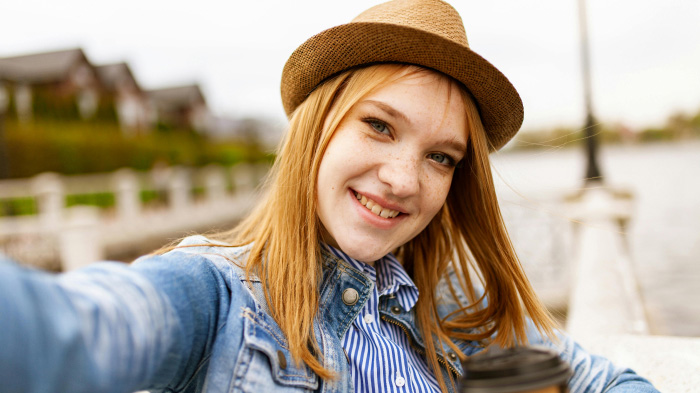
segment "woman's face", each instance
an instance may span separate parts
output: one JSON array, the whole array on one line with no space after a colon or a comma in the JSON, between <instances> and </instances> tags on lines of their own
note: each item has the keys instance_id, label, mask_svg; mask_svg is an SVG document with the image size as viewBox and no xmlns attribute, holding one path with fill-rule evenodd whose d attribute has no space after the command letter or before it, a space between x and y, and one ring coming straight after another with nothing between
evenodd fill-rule
<instances>
[{"instance_id":1,"label":"woman's face","mask_svg":"<svg viewBox=\"0 0 700 393\"><path fill-rule=\"evenodd\" d=\"M325 241L356 259L370 264L412 239L423 230L442 207L449 190L455 166L464 156L467 142L465 108L457 86L436 73L428 71L405 77L394 83L377 90L355 104L345 116L332 137L320 165L318 179L318 212Z\"/></svg>"}]
</instances>

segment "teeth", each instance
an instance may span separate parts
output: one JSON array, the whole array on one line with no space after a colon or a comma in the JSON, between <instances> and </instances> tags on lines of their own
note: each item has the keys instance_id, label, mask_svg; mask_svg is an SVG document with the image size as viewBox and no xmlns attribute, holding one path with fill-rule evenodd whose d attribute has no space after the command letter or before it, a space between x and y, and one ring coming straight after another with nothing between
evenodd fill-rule
<instances>
[{"instance_id":1,"label":"teeth","mask_svg":"<svg viewBox=\"0 0 700 393\"><path fill-rule=\"evenodd\" d=\"M372 200L356 192L355 191L355 195L359 202L369 210L376 215L380 216L384 218L393 218L399 215L399 212L394 210L384 208L380 205Z\"/></svg>"}]
</instances>

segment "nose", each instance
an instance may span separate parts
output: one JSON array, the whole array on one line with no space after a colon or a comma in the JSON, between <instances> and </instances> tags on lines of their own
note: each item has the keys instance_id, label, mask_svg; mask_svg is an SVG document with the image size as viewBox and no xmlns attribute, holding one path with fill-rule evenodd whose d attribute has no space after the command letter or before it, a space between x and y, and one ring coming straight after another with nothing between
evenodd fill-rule
<instances>
[{"instance_id":1,"label":"nose","mask_svg":"<svg viewBox=\"0 0 700 393\"><path fill-rule=\"evenodd\" d=\"M405 198L417 194L420 189L420 168L419 161L413 158L405 157L388 156L386 160L380 167L378 171L378 177L381 182L389 186L393 195L400 198Z\"/></svg>"}]
</instances>

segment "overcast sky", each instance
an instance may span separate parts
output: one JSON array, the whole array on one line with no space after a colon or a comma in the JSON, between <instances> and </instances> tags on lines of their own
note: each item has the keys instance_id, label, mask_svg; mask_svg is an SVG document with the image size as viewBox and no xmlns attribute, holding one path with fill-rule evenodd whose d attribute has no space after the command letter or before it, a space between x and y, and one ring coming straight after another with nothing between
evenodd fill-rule
<instances>
[{"instance_id":1,"label":"overcast sky","mask_svg":"<svg viewBox=\"0 0 700 393\"><path fill-rule=\"evenodd\" d=\"M87 0L0 0L0 56L81 46L94 64L128 61L142 87L151 88L197 82L201 85L212 109L217 114L241 117L263 115L283 122L284 116L279 94L279 80L284 63L294 49L312 35L335 25L345 23L370 6L382 2L375 0L334 1L330 0L229 1L125 0L114 2ZM594 102L596 113L602 121L623 123L633 127L661 124L671 112L680 110L696 112L700 107L700 0L588 0L588 12L591 41ZM577 0L457 0L451 2L463 17L471 48L494 64L514 83L525 103L525 129L561 126L577 126L583 122L582 86L580 73Z\"/></svg>"}]
</instances>

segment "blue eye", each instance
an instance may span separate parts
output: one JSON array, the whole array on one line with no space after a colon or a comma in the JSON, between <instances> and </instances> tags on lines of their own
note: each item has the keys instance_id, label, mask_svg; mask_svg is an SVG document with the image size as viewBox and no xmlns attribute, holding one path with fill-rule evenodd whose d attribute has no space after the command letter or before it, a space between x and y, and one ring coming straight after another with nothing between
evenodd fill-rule
<instances>
[{"instance_id":1,"label":"blue eye","mask_svg":"<svg viewBox=\"0 0 700 393\"><path fill-rule=\"evenodd\" d=\"M454 166L454 161L452 158L445 154L441 153L432 153L428 155L428 158L437 162L438 163L443 165Z\"/></svg>"}]
</instances>

